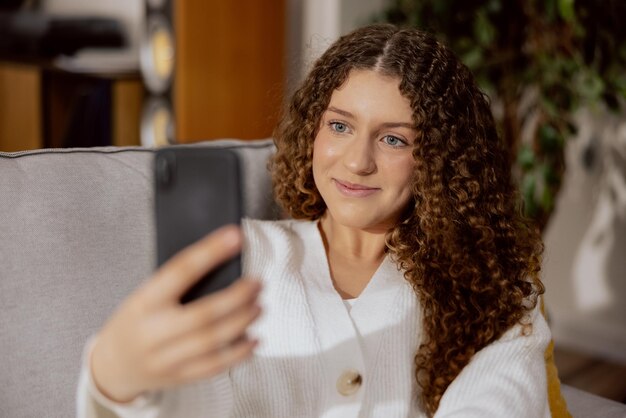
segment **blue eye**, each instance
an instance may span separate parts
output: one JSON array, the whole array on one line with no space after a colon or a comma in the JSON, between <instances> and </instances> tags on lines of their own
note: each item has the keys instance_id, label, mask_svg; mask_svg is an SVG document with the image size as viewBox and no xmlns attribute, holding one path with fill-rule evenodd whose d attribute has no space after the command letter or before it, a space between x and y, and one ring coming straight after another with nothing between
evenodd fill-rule
<instances>
[{"instance_id":1,"label":"blue eye","mask_svg":"<svg viewBox=\"0 0 626 418\"><path fill-rule=\"evenodd\" d=\"M395 147L407 145L406 142L394 136L388 135L383 138L384 142L389 145Z\"/></svg>"},{"instance_id":2,"label":"blue eye","mask_svg":"<svg viewBox=\"0 0 626 418\"><path fill-rule=\"evenodd\" d=\"M348 126L345 124L341 122L330 122L329 124L331 127L331 129L338 133L346 133L348 130Z\"/></svg>"}]
</instances>

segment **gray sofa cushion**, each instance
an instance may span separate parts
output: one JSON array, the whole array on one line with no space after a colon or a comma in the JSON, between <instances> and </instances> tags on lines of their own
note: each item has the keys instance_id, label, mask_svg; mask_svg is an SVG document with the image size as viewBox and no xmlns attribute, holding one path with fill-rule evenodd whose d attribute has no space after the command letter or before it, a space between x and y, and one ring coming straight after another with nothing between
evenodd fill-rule
<instances>
[{"instance_id":1,"label":"gray sofa cushion","mask_svg":"<svg viewBox=\"0 0 626 418\"><path fill-rule=\"evenodd\" d=\"M626 418L626 405L594 395L566 385L562 385L562 393L566 401L573 418Z\"/></svg>"},{"instance_id":2,"label":"gray sofa cushion","mask_svg":"<svg viewBox=\"0 0 626 418\"><path fill-rule=\"evenodd\" d=\"M46 150L0 155L0 306L0 417L74 417L74 397L82 348L87 338L99 328L118 303L153 270L155 263L152 182L151 173L153 150L144 148L95 148ZM274 150L271 140L250 142L230 140L198 144L192 146L226 146L236 148L243 162L245 216L266 219L276 218L279 212L272 200L269 177L266 173L267 158Z\"/></svg>"}]
</instances>

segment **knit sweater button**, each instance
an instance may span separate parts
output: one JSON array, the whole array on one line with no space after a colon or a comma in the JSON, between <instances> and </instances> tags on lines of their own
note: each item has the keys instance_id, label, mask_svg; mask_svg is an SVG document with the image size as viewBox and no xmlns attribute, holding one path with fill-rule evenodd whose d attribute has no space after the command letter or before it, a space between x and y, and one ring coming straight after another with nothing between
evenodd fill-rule
<instances>
[{"instance_id":1,"label":"knit sweater button","mask_svg":"<svg viewBox=\"0 0 626 418\"><path fill-rule=\"evenodd\" d=\"M356 370L350 369L343 372L337 381L337 389L340 394L344 396L349 396L357 392L360 387L362 383L362 377Z\"/></svg>"}]
</instances>

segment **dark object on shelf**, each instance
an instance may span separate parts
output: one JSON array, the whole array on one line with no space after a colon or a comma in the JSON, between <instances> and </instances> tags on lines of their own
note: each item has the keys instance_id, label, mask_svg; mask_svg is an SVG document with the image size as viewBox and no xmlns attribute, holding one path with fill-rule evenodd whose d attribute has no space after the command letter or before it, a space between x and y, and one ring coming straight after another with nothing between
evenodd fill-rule
<instances>
[{"instance_id":1,"label":"dark object on shelf","mask_svg":"<svg viewBox=\"0 0 626 418\"><path fill-rule=\"evenodd\" d=\"M43 120L43 146L53 148L107 146L112 145L112 81L104 78L53 71L44 71L42 80Z\"/></svg>"},{"instance_id":2,"label":"dark object on shelf","mask_svg":"<svg viewBox=\"0 0 626 418\"><path fill-rule=\"evenodd\" d=\"M0 0L0 12L5 11L14 11L19 9L26 2L23 0Z\"/></svg>"},{"instance_id":3,"label":"dark object on shelf","mask_svg":"<svg viewBox=\"0 0 626 418\"><path fill-rule=\"evenodd\" d=\"M60 55L72 55L82 48L118 48L126 45L126 36L122 25L117 19L98 17L72 17L54 16L31 12L20 12L16 13L0 13L0 58L24 58L28 59L51 58Z\"/></svg>"}]
</instances>

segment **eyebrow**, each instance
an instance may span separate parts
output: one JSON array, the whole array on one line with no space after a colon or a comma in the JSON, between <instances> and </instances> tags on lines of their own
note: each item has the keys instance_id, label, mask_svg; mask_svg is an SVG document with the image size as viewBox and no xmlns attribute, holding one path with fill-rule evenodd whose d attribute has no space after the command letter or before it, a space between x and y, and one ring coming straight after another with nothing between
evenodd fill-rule
<instances>
[{"instance_id":1,"label":"eyebrow","mask_svg":"<svg viewBox=\"0 0 626 418\"><path fill-rule=\"evenodd\" d=\"M409 129L416 130L416 126L412 123L404 122L386 122L381 124L381 126L388 128L400 127L404 127ZM349 118L353 119L357 119L354 114L348 111L337 108L333 106L329 106L327 111L331 111Z\"/></svg>"}]
</instances>

